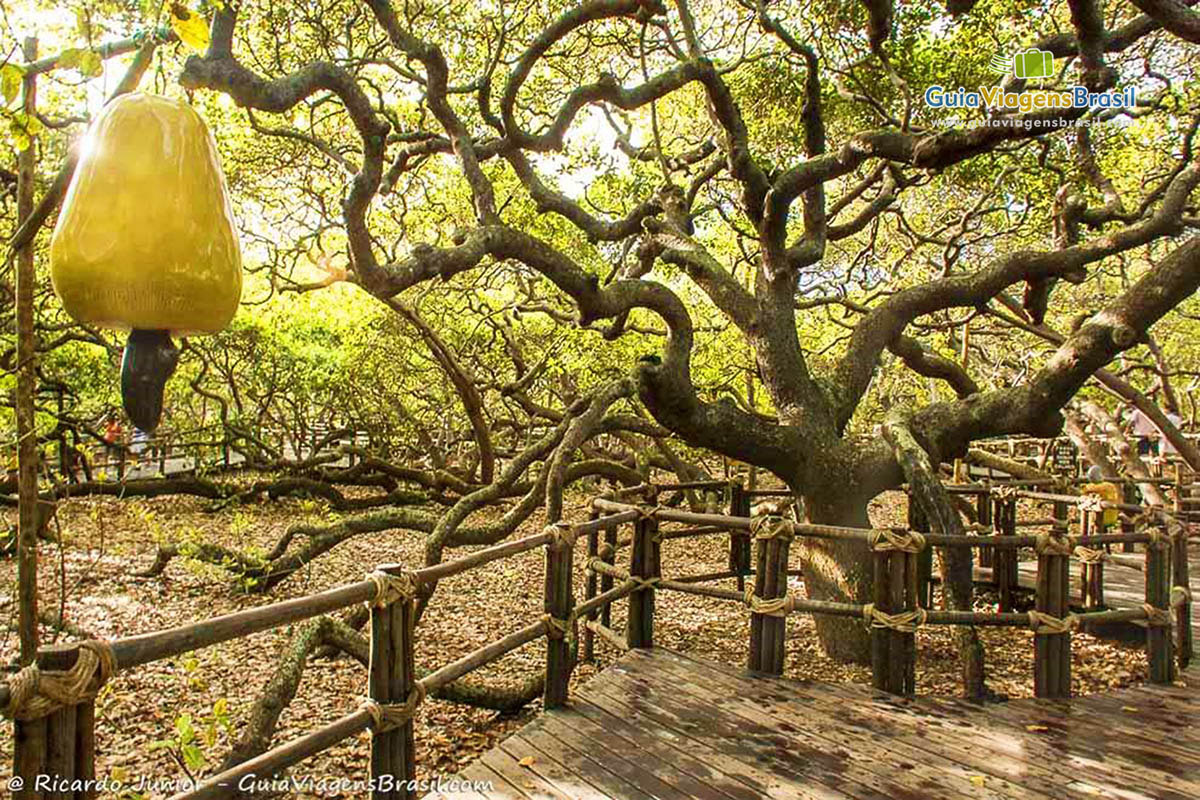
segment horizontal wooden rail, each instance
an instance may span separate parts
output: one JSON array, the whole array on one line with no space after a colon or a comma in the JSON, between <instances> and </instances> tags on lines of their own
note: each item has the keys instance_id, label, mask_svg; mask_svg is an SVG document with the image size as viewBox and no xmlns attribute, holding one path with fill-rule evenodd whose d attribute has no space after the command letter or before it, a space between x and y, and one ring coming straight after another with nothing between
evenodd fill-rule
<instances>
[{"instance_id":1,"label":"horizontal wooden rail","mask_svg":"<svg viewBox=\"0 0 1200 800\"><path fill-rule=\"evenodd\" d=\"M1032 535L1020 536L1009 535L965 536L926 533L922 534L927 545L937 547L988 548L1010 549L1036 546L1040 537ZM658 507L644 509L640 512L660 520L707 526L721 525L728 529L750 531L753 518L687 511ZM873 529L784 521L789 525L794 536L869 542L873 536L883 532L893 533L892 529ZM1081 545L1097 545L1127 543L1147 543L1154 539L1147 533L1123 533L1119 534L1101 534L1071 537L1071 543ZM618 512L637 508L626 504L604 499L595 499L592 506L599 511Z\"/></svg>"},{"instance_id":2,"label":"horizontal wooden rail","mask_svg":"<svg viewBox=\"0 0 1200 800\"><path fill-rule=\"evenodd\" d=\"M282 771L326 750L343 741L369 728L374 720L366 709L359 709L319 729L207 779L192 790L174 795L170 800L218 800L232 796L244 780L269 779Z\"/></svg>"}]
</instances>

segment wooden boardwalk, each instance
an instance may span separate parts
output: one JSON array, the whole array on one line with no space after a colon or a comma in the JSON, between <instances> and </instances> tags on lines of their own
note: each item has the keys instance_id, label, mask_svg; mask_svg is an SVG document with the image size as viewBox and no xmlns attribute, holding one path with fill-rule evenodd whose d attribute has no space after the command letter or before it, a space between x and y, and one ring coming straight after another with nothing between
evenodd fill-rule
<instances>
[{"instance_id":1,"label":"wooden boardwalk","mask_svg":"<svg viewBox=\"0 0 1200 800\"><path fill-rule=\"evenodd\" d=\"M1145 599L1145 586L1144 573L1139 569L1119 563L1109 562L1104 564L1104 602L1107 607L1115 609L1140 608ZM1037 572L1037 560L1026 560L1018 563L1018 585L1032 592L1036 588ZM1191 584L1195 592L1200 574L1200 542L1194 542L1189 549ZM1074 560L1071 564L1071 604L1077 606L1081 603L1080 563ZM992 579L992 569L976 567L975 580L985 584ZM1192 618L1193 637L1195 642L1200 642L1200 611L1194 610ZM1113 553L1119 557L1136 561L1143 559L1144 555L1140 552L1135 554Z\"/></svg>"},{"instance_id":2,"label":"wooden boardwalk","mask_svg":"<svg viewBox=\"0 0 1200 800\"><path fill-rule=\"evenodd\" d=\"M568 708L544 713L466 769L459 778L492 783L490 793L432 794L428 797L651 800L756 800L760 798L918 800L964 798L1196 800L1200 794L1200 678L1190 669L1177 686L1139 688L1067 701L1019 700L979 707L950 698L897 698L861 686L775 679L699 661L661 648L632 651L576 692Z\"/></svg>"}]
</instances>

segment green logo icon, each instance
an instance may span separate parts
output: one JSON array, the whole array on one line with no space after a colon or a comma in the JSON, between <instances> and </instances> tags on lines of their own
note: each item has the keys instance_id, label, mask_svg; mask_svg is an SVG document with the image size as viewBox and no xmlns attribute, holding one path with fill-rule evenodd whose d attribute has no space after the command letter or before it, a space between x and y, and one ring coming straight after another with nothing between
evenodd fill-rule
<instances>
[{"instance_id":1,"label":"green logo icon","mask_svg":"<svg viewBox=\"0 0 1200 800\"><path fill-rule=\"evenodd\" d=\"M998 54L994 55L989 64L991 71L1000 74L1012 73L1016 78L1025 79L1048 78L1054 76L1054 58L1051 52L1031 48L1017 53L1010 57Z\"/></svg>"}]
</instances>

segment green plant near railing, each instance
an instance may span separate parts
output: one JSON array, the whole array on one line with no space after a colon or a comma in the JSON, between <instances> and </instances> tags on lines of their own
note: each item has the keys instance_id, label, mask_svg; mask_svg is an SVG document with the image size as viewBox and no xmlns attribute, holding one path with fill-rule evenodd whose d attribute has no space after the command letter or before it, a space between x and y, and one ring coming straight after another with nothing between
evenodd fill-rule
<instances>
[{"instance_id":1,"label":"green plant near railing","mask_svg":"<svg viewBox=\"0 0 1200 800\"><path fill-rule=\"evenodd\" d=\"M214 702L211 710L198 719L187 713L182 713L176 717L169 737L151 742L147 749L152 752L167 750L177 762L181 764L191 778L198 774L210 763L210 753L220 741L222 733L229 735L233 730L233 724L229 714L228 701L223 697Z\"/></svg>"}]
</instances>

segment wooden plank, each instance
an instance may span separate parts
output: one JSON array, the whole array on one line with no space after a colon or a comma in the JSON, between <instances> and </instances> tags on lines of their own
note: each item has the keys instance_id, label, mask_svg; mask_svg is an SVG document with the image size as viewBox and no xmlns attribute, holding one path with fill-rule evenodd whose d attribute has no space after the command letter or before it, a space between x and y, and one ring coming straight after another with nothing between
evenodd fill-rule
<instances>
[{"instance_id":1,"label":"wooden plank","mask_svg":"<svg viewBox=\"0 0 1200 800\"><path fill-rule=\"evenodd\" d=\"M696 724L661 710L637 698L622 687L608 684L598 685L594 682L587 687L590 700L621 715L646 732L661 740L675 744L704 757L705 762L724 775L756 789L762 797L796 800L845 800L851 796L846 785L837 788L810 781L784 767L780 768L773 761L773 754L769 752L759 755L745 745L735 733L727 736L714 736L698 730Z\"/></svg>"},{"instance_id":2,"label":"wooden plank","mask_svg":"<svg viewBox=\"0 0 1200 800\"><path fill-rule=\"evenodd\" d=\"M774 694L775 702L783 703L812 718L815 711L835 717L839 725L860 729L890 747L908 744L935 757L944 756L981 775L1021 784L1019 797L1092 798L1102 794L1098 787L1076 780L1069 786L1064 785L1061 772L1054 763L1029 759L1018 737L1034 735L1018 728L1016 736L994 736L972 735L970 720L978 708L962 715L924 713L920 703L885 694L868 692L856 686L803 683L794 681L768 681L760 691L771 692L787 691L796 695L792 700L782 701ZM988 743L985 748L977 745L986 738ZM680 660L688 657L670 654Z\"/></svg>"},{"instance_id":3,"label":"wooden plank","mask_svg":"<svg viewBox=\"0 0 1200 800\"><path fill-rule=\"evenodd\" d=\"M667 764L682 774L694 778L703 786L731 800L759 800L762 794L749 786L719 772L713 764L711 756L702 760L703 752L698 752L695 746L690 747L675 737L660 738L645 730L634 725L617 709L603 707L582 696L574 701L572 709L578 716L598 725L610 736L619 737L643 756L652 758L656 764Z\"/></svg>"},{"instance_id":4,"label":"wooden plank","mask_svg":"<svg viewBox=\"0 0 1200 800\"><path fill-rule=\"evenodd\" d=\"M745 718L788 733L793 738L803 735L814 746L830 752L850 752L855 758L860 782L886 783L894 780L892 791L900 792L938 786L938 797L980 797L979 787L969 780L971 770L943 755L914 748L908 744L859 728L843 725L841 704L834 703L824 708L814 704L801 704L798 708L787 705L780 685L765 686L758 680L740 680L710 666L696 668L663 658L656 666L655 679L690 693L701 687L692 680L700 680L722 688L721 695L732 698L722 707ZM1039 794L995 775L988 783L992 790L1005 792L998 797L1018 795L1023 797L1052 799L1054 794Z\"/></svg>"},{"instance_id":5,"label":"wooden plank","mask_svg":"<svg viewBox=\"0 0 1200 800\"><path fill-rule=\"evenodd\" d=\"M572 796L613 798L613 800L649 800L652 796L598 764L559 742L553 737L540 730L538 725L529 726L510 737L502 745L506 749L520 747L526 756L534 759L531 768L537 771L539 762L545 771L559 770L560 778L554 781L560 788L564 788L564 780L560 777L567 774L576 785L585 784L591 787L591 794L576 789ZM515 750L508 750L515 755Z\"/></svg>"},{"instance_id":6,"label":"wooden plank","mask_svg":"<svg viewBox=\"0 0 1200 800\"><path fill-rule=\"evenodd\" d=\"M542 774L548 764L537 764L536 755L528 767L520 765L520 759L527 756L515 756L505 750L502 742L500 746L489 751L481 758L481 763L502 777L510 785L519 789L521 793L513 796L528 798L532 800L572 800L581 795L578 785L567 783L574 788L575 794L567 794L557 788L554 783Z\"/></svg>"},{"instance_id":7,"label":"wooden plank","mask_svg":"<svg viewBox=\"0 0 1200 800\"><path fill-rule=\"evenodd\" d=\"M678 778L669 781L667 773L659 771L644 754L622 745L621 740L606 736L604 730L572 713L563 716L548 712L540 721L538 729L577 754L594 762L602 769L627 781L649 796L666 800L685 800L702 797L692 793L697 789L704 790L703 786L691 786L687 792L678 786ZM717 799L716 793L706 792L703 797Z\"/></svg>"},{"instance_id":8,"label":"wooden plank","mask_svg":"<svg viewBox=\"0 0 1200 800\"><path fill-rule=\"evenodd\" d=\"M752 713L743 713L734 701L720 707L704 702L698 702L693 693L695 689L674 676L669 679L652 671L640 672L631 671L620 677L629 692L640 693L642 702L652 703L657 711L671 716L705 736L731 740L741 748L742 757L754 758L771 765L771 769L789 775L805 784L819 784L842 791L856 798L889 798L926 795L941 787L904 774L880 774L864 767L850 750L830 746L810 731L801 728L783 729L772 726L773 721ZM947 797L968 797L972 795L952 793L941 795Z\"/></svg>"}]
</instances>

